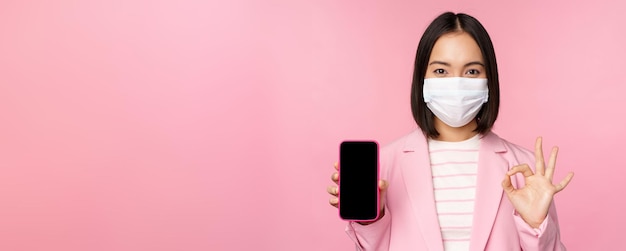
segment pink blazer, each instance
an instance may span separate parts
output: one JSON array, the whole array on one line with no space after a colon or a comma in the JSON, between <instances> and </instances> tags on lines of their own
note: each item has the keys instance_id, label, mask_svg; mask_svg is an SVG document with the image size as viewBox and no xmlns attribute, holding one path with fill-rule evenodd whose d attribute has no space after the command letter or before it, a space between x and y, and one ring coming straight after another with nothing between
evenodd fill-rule
<instances>
[{"instance_id":1,"label":"pink blazer","mask_svg":"<svg viewBox=\"0 0 626 251\"><path fill-rule=\"evenodd\" d=\"M386 251L421 250L444 251L436 210L427 141L421 131L417 130L381 149L380 155L381 165L380 176L389 182L386 198L385 215L375 223L366 226L351 222L347 225L346 231L359 250L369 251L377 250ZM554 204L550 207L548 216L538 229L533 229L518 216L503 190L501 184L507 170L516 165L526 163L534 169L534 154L529 151L502 139L493 132L481 136L474 215L470 244L470 250L476 251L483 250L503 251L526 250L565 250L565 246L561 243L557 216ZM519 174L512 182L516 188L524 185L523 177Z\"/></svg>"}]
</instances>

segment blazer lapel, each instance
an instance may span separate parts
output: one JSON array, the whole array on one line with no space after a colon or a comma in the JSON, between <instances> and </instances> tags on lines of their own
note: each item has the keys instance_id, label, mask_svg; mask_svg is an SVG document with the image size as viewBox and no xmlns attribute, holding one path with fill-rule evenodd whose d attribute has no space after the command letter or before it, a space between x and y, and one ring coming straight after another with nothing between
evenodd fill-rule
<instances>
[{"instance_id":1,"label":"blazer lapel","mask_svg":"<svg viewBox=\"0 0 626 251\"><path fill-rule=\"evenodd\" d=\"M436 209L429 155L427 141L423 134L418 130L413 133L407 140L403 150L402 158L400 160L402 175L413 210L418 221L418 224L429 250L436 251L443 251L443 244Z\"/></svg>"},{"instance_id":2,"label":"blazer lapel","mask_svg":"<svg viewBox=\"0 0 626 251\"><path fill-rule=\"evenodd\" d=\"M500 154L506 152L503 142L498 136L492 133L487 133L481 139L479 155L476 194L470 245L470 250L477 251L484 250L492 229L503 194L501 183L508 168L508 161Z\"/></svg>"}]
</instances>

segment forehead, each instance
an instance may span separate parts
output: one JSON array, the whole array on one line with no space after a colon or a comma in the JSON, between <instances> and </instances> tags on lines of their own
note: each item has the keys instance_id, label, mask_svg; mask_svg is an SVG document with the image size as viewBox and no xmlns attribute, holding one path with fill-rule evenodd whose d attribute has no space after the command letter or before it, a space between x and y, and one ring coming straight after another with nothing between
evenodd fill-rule
<instances>
[{"instance_id":1,"label":"forehead","mask_svg":"<svg viewBox=\"0 0 626 251\"><path fill-rule=\"evenodd\" d=\"M474 39L467 32L453 32L442 35L435 43L430 56L429 62L436 61L442 61L453 65L456 64L464 64L468 62L476 61L483 62L482 54L480 48Z\"/></svg>"}]
</instances>

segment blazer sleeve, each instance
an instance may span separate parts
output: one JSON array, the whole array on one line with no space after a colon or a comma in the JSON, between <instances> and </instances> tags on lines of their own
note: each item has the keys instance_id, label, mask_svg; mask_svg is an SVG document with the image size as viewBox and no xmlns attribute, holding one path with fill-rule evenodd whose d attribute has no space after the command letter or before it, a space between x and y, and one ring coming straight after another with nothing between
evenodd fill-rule
<instances>
[{"instance_id":1,"label":"blazer sleeve","mask_svg":"<svg viewBox=\"0 0 626 251\"><path fill-rule=\"evenodd\" d=\"M529 225L518 215L514 212L514 217L521 245L523 250L534 251L562 251L567 250L560 239L560 231L555 208L554 201L550 208L547 216L539 227L540 228L533 228Z\"/></svg>"},{"instance_id":2,"label":"blazer sleeve","mask_svg":"<svg viewBox=\"0 0 626 251\"><path fill-rule=\"evenodd\" d=\"M542 223L538 228L533 228L525 222L517 212L513 212L513 216L520 240L520 244L523 250L528 251L564 251L566 248L560 238L560 231L555 203L553 200L549 209L548 214ZM535 161L534 153L520 147L517 147L517 164L529 164L534 173L535 169L534 165ZM524 178L517 174L516 179L519 188L525 185Z\"/></svg>"},{"instance_id":3,"label":"blazer sleeve","mask_svg":"<svg viewBox=\"0 0 626 251\"><path fill-rule=\"evenodd\" d=\"M391 215L388 209L385 207L385 214L377 221L368 225L362 225L355 222L349 222L345 230L356 246L358 251L387 251L389 246L390 236Z\"/></svg>"}]
</instances>

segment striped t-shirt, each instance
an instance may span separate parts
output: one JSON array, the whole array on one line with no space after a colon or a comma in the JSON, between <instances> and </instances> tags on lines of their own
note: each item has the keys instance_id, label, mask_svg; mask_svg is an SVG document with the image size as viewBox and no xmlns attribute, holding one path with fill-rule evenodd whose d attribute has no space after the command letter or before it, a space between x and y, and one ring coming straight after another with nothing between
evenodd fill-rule
<instances>
[{"instance_id":1,"label":"striped t-shirt","mask_svg":"<svg viewBox=\"0 0 626 251\"><path fill-rule=\"evenodd\" d=\"M474 207L480 139L479 133L477 135L467 140L459 142L446 142L429 139L428 143L430 157L436 207L443 240L445 251L469 250Z\"/></svg>"}]
</instances>

